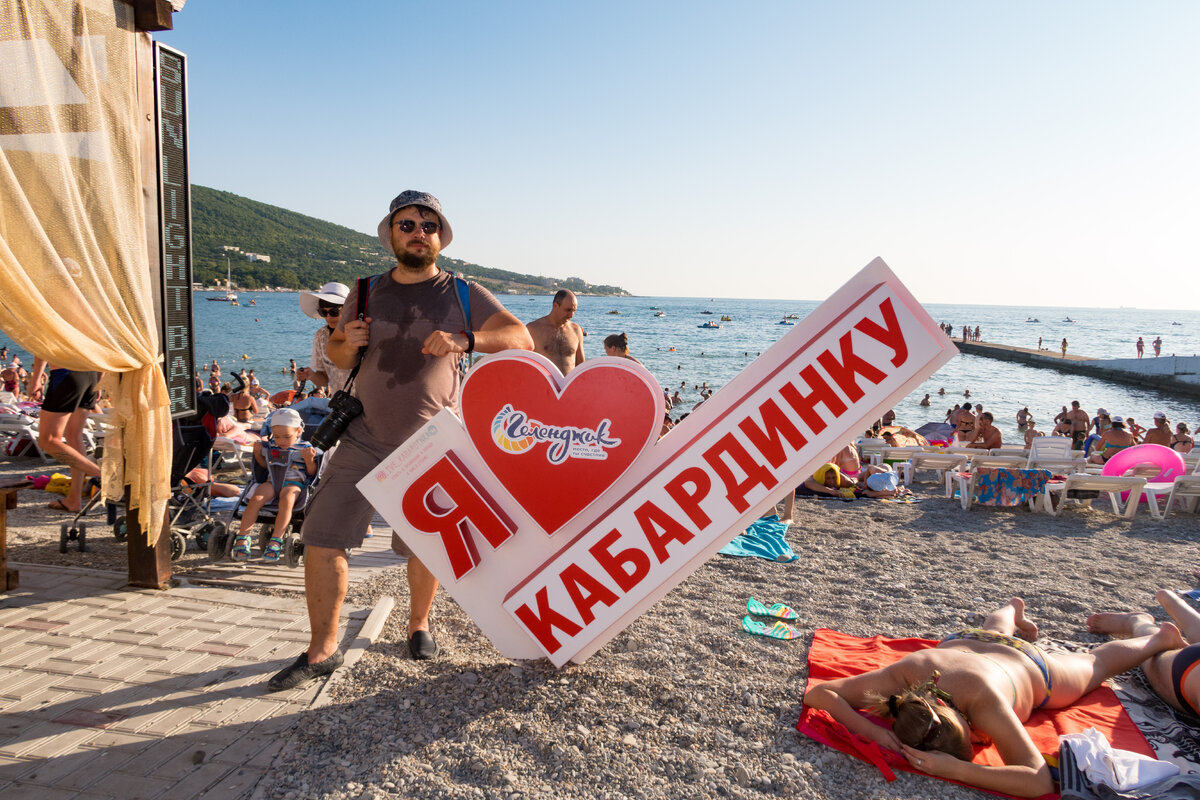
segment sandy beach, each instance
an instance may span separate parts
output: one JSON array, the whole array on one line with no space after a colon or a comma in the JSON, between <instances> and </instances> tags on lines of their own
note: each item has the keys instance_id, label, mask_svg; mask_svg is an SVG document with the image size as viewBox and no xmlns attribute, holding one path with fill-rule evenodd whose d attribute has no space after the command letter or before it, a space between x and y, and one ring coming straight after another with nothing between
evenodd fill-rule
<instances>
[{"instance_id":1,"label":"sandy beach","mask_svg":"<svg viewBox=\"0 0 1200 800\"><path fill-rule=\"evenodd\" d=\"M787 797L818 798L950 798L983 796L978 792L925 777L905 775L888 785L876 770L817 744L796 733L812 631L823 626L858 635L939 637L1018 594L1045 636L1072 642L1099 642L1084 629L1085 616L1096 610L1150 609L1156 588L1187 588L1195 562L1196 516L1177 515L1158 523L1144 511L1128 522L1105 509L1069 508L1058 519L1020 509L962 508L941 496L941 487L922 482L917 504L799 500L788 540L800 558L789 564L717 556L585 663L557 670L545 661L513 662L501 656L446 593L439 593L432 626L443 651L434 663L413 662L405 647L407 598L402 570L391 570L354 589L350 600L364 605L388 594L399 599L381 637L354 668L334 676L332 705L307 712L273 767L274 781L258 789L262 797L569 798ZM20 505L8 514L10 560L124 571L125 551L101 526L89 553L57 553L58 527L66 516L43 508L54 496L23 490ZM804 637L785 642L746 635L739 626L749 596L798 609ZM0 467L3 478L40 471L38 462L24 461ZM180 574L206 557L191 551L175 568Z\"/></svg>"}]
</instances>

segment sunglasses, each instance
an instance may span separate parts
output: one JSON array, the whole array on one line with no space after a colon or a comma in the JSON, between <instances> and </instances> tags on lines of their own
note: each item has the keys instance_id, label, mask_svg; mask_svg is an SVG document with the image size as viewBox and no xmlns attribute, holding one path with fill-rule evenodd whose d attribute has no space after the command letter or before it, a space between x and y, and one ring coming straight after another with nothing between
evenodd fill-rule
<instances>
[{"instance_id":1,"label":"sunglasses","mask_svg":"<svg viewBox=\"0 0 1200 800\"><path fill-rule=\"evenodd\" d=\"M403 234L411 234L416 230L417 224L414 220L399 220L393 223ZM439 223L431 221L424 221L420 223L420 229L424 234L429 235L436 233L439 229Z\"/></svg>"},{"instance_id":2,"label":"sunglasses","mask_svg":"<svg viewBox=\"0 0 1200 800\"><path fill-rule=\"evenodd\" d=\"M336 316L340 315L342 308L341 306L334 305L318 304L318 313L322 316Z\"/></svg>"}]
</instances>

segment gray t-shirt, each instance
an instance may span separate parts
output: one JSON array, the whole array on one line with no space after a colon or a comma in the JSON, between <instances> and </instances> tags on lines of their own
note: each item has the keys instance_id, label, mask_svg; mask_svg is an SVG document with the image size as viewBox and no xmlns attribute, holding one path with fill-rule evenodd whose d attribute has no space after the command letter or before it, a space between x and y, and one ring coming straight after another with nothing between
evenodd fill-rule
<instances>
[{"instance_id":1,"label":"gray t-shirt","mask_svg":"<svg viewBox=\"0 0 1200 800\"><path fill-rule=\"evenodd\" d=\"M422 342L436 329L456 334L466 328L452 274L442 271L435 277L417 284L399 284L387 274L375 281L368 298L366 316L371 319L369 343L352 393L363 403L364 413L349 426L346 435L359 441L398 446L443 408L457 409L459 382L456 356L435 357L421 353ZM470 283L471 330L479 330L495 313L504 310L499 301L483 287ZM342 327L357 314L357 281L347 297L339 323Z\"/></svg>"}]
</instances>

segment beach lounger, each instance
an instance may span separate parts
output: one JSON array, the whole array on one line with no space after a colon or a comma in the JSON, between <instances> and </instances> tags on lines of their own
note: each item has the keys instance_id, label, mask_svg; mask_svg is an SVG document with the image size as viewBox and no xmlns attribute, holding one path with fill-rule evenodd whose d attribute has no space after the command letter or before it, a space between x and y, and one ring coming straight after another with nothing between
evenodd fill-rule
<instances>
[{"instance_id":1,"label":"beach lounger","mask_svg":"<svg viewBox=\"0 0 1200 800\"><path fill-rule=\"evenodd\" d=\"M989 449L989 455L996 456L1017 456L1023 459L1028 459L1030 453L1029 449L1017 447L1001 447Z\"/></svg>"},{"instance_id":2,"label":"beach lounger","mask_svg":"<svg viewBox=\"0 0 1200 800\"><path fill-rule=\"evenodd\" d=\"M1025 466L1027 469L1046 468L1058 473L1076 473L1085 471L1087 463L1081 451L1073 451L1071 440L1066 437L1034 437L1028 452L1028 458Z\"/></svg>"},{"instance_id":3,"label":"beach lounger","mask_svg":"<svg viewBox=\"0 0 1200 800\"><path fill-rule=\"evenodd\" d=\"M1025 466L1025 459L1012 456L991 456L987 452L976 449L968 458L967 464L960 470L947 470L944 475L945 495L947 499L953 499L956 491L960 489L960 477L969 483L972 471L981 468L997 468L1020 469Z\"/></svg>"},{"instance_id":4,"label":"beach lounger","mask_svg":"<svg viewBox=\"0 0 1200 800\"><path fill-rule=\"evenodd\" d=\"M1093 492L1104 493L1108 495L1115 514L1131 518L1135 515L1139 498L1146 483L1146 479L1137 477L1108 476L1078 473L1067 476L1064 481L1051 481L1046 484L1043 498L1045 511L1055 517L1067 501L1088 499L1071 497L1074 492L1088 493ZM1122 510L1120 495L1124 492L1129 492ZM1058 501L1056 506L1055 499L1056 494Z\"/></svg>"},{"instance_id":5,"label":"beach lounger","mask_svg":"<svg viewBox=\"0 0 1200 800\"><path fill-rule=\"evenodd\" d=\"M1184 509L1190 512L1200 511L1200 506L1197 502L1200 498L1200 461L1187 474L1178 476L1171 482L1147 482L1141 493L1147 501L1151 515L1158 519L1163 519L1170 513L1177 498ZM1158 496L1167 495L1166 506L1160 511L1158 503Z\"/></svg>"},{"instance_id":6,"label":"beach lounger","mask_svg":"<svg viewBox=\"0 0 1200 800\"><path fill-rule=\"evenodd\" d=\"M1028 503L1030 511L1036 511L1043 492L1051 477L1051 471L1042 469L1032 470L1001 466L976 466L971 471L955 473L958 484L960 501L963 510L969 510L973 504L988 506L1013 507Z\"/></svg>"},{"instance_id":7,"label":"beach lounger","mask_svg":"<svg viewBox=\"0 0 1200 800\"><path fill-rule=\"evenodd\" d=\"M944 473L965 468L968 459L967 455L923 452L912 453L909 460L898 465L903 482L910 487L917 473L922 470L934 471L940 473Z\"/></svg>"}]
</instances>

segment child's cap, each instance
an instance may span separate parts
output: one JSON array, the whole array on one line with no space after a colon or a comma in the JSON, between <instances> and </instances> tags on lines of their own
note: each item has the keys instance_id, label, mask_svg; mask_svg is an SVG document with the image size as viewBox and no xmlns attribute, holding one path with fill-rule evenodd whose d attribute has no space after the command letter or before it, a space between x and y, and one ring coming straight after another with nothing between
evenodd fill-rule
<instances>
[{"instance_id":1,"label":"child's cap","mask_svg":"<svg viewBox=\"0 0 1200 800\"><path fill-rule=\"evenodd\" d=\"M281 426L297 428L303 428L303 422L298 412L290 408L284 408L273 412L270 418L270 424L272 428Z\"/></svg>"}]
</instances>

